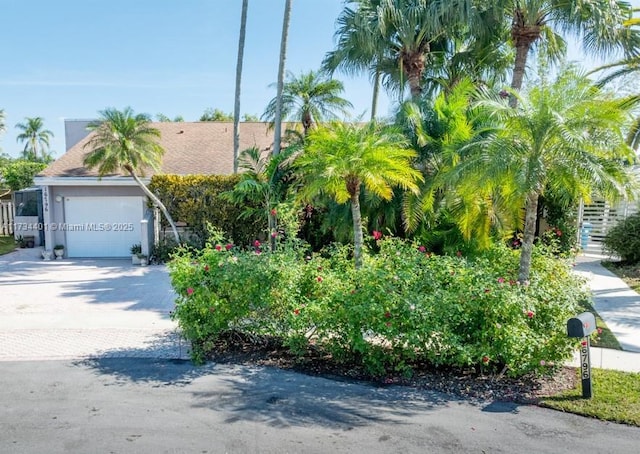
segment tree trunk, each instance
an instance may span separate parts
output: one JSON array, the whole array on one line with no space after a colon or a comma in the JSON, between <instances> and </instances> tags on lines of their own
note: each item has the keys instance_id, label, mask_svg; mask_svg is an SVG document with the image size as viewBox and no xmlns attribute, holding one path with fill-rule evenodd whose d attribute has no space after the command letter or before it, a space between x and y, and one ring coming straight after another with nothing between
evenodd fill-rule
<instances>
[{"instance_id":1,"label":"tree trunk","mask_svg":"<svg viewBox=\"0 0 640 454\"><path fill-rule=\"evenodd\" d=\"M371 121L374 121L376 116L379 92L380 80L380 75L381 77L380 71L376 68L374 79L371 113Z\"/></svg>"},{"instance_id":2,"label":"tree trunk","mask_svg":"<svg viewBox=\"0 0 640 454\"><path fill-rule=\"evenodd\" d=\"M243 57L246 31L246 27L248 4L248 0L243 0L241 15L240 34L239 39L237 60L236 73L235 101L234 110L234 139L233 162L233 171L235 175L238 171L238 165L239 143L240 139L239 134L240 108L241 86L241 82L243 62Z\"/></svg>"},{"instance_id":3,"label":"tree trunk","mask_svg":"<svg viewBox=\"0 0 640 454\"><path fill-rule=\"evenodd\" d=\"M284 81L286 54L291 7L292 0L285 0L285 4L281 42L277 85L276 106L274 124L274 141L273 156L280 154L282 129L281 128L282 120L282 97Z\"/></svg>"},{"instance_id":4,"label":"tree trunk","mask_svg":"<svg viewBox=\"0 0 640 454\"><path fill-rule=\"evenodd\" d=\"M360 187L357 185L351 196L351 208L353 221L354 239L354 252L355 268L357 269L361 268L363 262L362 255L363 240L362 223L361 213L359 201Z\"/></svg>"},{"instance_id":5,"label":"tree trunk","mask_svg":"<svg viewBox=\"0 0 640 454\"><path fill-rule=\"evenodd\" d=\"M130 175L139 186L142 190L153 202L157 206L158 206L169 223L172 229L176 243L176 244L180 244L180 238L175 224L167 209L157 196L147 188L145 184L142 182L131 168L126 168Z\"/></svg>"},{"instance_id":6,"label":"tree trunk","mask_svg":"<svg viewBox=\"0 0 640 454\"><path fill-rule=\"evenodd\" d=\"M512 77L511 88L517 91L521 90L522 85L526 68L527 59L530 48L530 44L523 44L516 47L516 55ZM511 94L509 101L510 107L515 108L517 105L517 98Z\"/></svg>"},{"instance_id":7,"label":"tree trunk","mask_svg":"<svg viewBox=\"0 0 640 454\"><path fill-rule=\"evenodd\" d=\"M268 232L271 252L275 252L277 247L277 240L275 236L272 235L277 231L277 221L276 217L269 210L268 217Z\"/></svg>"},{"instance_id":8,"label":"tree trunk","mask_svg":"<svg viewBox=\"0 0 640 454\"><path fill-rule=\"evenodd\" d=\"M531 260L536 227L538 200L539 202L539 195L537 192L533 192L528 195L525 205L525 213L524 236L521 251L518 279L520 283L523 283L529 279L531 264Z\"/></svg>"}]
</instances>

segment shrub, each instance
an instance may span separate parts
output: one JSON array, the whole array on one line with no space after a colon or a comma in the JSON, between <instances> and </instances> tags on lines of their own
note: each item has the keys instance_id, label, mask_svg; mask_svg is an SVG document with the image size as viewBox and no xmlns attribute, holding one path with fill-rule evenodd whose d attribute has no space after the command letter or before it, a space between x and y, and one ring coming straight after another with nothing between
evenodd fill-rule
<instances>
[{"instance_id":1,"label":"shrub","mask_svg":"<svg viewBox=\"0 0 640 454\"><path fill-rule=\"evenodd\" d=\"M260 220L255 217L250 217L237 222L244 209L224 199L220 194L232 189L238 181L239 176L193 175L182 176L174 175L153 175L148 188L157 195L165 205L172 216L174 220L186 223L191 233L190 239L197 247L202 247L207 239L209 225L211 225L223 231L237 244L247 245L263 228Z\"/></svg>"},{"instance_id":2,"label":"shrub","mask_svg":"<svg viewBox=\"0 0 640 454\"><path fill-rule=\"evenodd\" d=\"M515 376L534 371L543 371L567 358L573 343L566 336L566 319L575 314L577 301L585 295L580 281L572 275L567 264L538 251L534 255L530 281L524 285L517 284L518 253L505 247L495 247L474 259L431 255L418 245L392 238L378 240L379 253L367 257L362 268L356 271L352 266L349 247L337 246L309 257L301 246L285 245L276 253L262 253L262 245L257 245L253 251L242 251L221 241L212 243L200 252L180 251L170 264L172 282L178 295L174 315L193 346L194 360L203 360L217 337L230 330L277 337L295 353L302 353L311 344L330 353L336 361L362 364L370 374L381 375L389 371L409 373L414 362L427 362L435 366L472 367L488 371L506 371Z\"/></svg>"},{"instance_id":3,"label":"shrub","mask_svg":"<svg viewBox=\"0 0 640 454\"><path fill-rule=\"evenodd\" d=\"M640 262L640 213L636 213L619 222L611 229L608 232L604 239L603 245L606 252L619 256L625 262L629 264L634 264Z\"/></svg>"}]
</instances>

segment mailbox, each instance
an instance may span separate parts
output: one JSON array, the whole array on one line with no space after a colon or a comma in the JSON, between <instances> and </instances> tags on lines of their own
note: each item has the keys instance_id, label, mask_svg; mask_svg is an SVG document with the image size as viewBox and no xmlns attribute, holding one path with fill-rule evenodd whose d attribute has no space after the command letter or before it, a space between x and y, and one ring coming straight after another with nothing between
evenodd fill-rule
<instances>
[{"instance_id":1,"label":"mailbox","mask_svg":"<svg viewBox=\"0 0 640 454\"><path fill-rule=\"evenodd\" d=\"M596 329L596 322L594 314L589 312L584 312L572 318L567 321L567 336L573 338L581 338L590 336Z\"/></svg>"}]
</instances>

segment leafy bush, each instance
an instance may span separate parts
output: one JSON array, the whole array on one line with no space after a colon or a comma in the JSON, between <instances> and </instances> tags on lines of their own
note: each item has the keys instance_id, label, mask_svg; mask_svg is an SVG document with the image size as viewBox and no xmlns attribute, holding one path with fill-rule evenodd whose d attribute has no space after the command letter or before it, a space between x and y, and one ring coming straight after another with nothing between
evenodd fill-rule
<instances>
[{"instance_id":1,"label":"leafy bush","mask_svg":"<svg viewBox=\"0 0 640 454\"><path fill-rule=\"evenodd\" d=\"M609 230L604 240L603 245L606 252L617 255L625 262L629 264L634 264L640 262L640 213L636 213L617 223L613 228Z\"/></svg>"},{"instance_id":2,"label":"leafy bush","mask_svg":"<svg viewBox=\"0 0 640 454\"><path fill-rule=\"evenodd\" d=\"M237 222L244 209L224 199L221 194L232 189L239 180L239 176L193 175L182 176L174 175L153 175L148 188L158 196L167 208L174 220L186 223L191 233L190 239L199 247L203 246L207 238L209 226L213 226L223 231L238 244L247 245L263 228L259 219L253 217Z\"/></svg>"},{"instance_id":3,"label":"leafy bush","mask_svg":"<svg viewBox=\"0 0 640 454\"><path fill-rule=\"evenodd\" d=\"M410 374L412 364L425 361L435 366L474 367L489 371L507 370L514 377L532 371L542 371L566 359L573 343L566 336L566 319L575 314L577 301L585 295L580 281L572 275L567 264L535 250L530 281L522 285L516 282L518 253L503 247L495 247L477 258L438 256L425 252L423 247L393 238L378 240L379 254L368 256L360 271L352 267L349 247L337 246L309 257L301 246L287 245L274 254L262 252L262 246L257 243L253 251L242 251L220 239L198 252L180 251L170 264L172 283L178 295L174 315L193 346L193 359L203 361L218 336L230 330L277 337L295 353L302 354L311 344L332 354L334 360L364 365L370 374L379 375L391 370Z\"/></svg>"}]
</instances>

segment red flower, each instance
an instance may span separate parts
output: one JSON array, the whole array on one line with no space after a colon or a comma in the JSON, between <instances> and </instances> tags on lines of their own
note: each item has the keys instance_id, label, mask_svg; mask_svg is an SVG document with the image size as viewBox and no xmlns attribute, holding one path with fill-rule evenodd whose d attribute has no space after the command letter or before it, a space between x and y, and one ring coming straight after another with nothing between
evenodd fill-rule
<instances>
[{"instance_id":1,"label":"red flower","mask_svg":"<svg viewBox=\"0 0 640 454\"><path fill-rule=\"evenodd\" d=\"M277 211L274 209L273 208L270 212L271 216L275 216L277 215Z\"/></svg>"},{"instance_id":2,"label":"red flower","mask_svg":"<svg viewBox=\"0 0 640 454\"><path fill-rule=\"evenodd\" d=\"M374 230L372 233L374 240L380 240L382 237L382 232Z\"/></svg>"},{"instance_id":3,"label":"red flower","mask_svg":"<svg viewBox=\"0 0 640 454\"><path fill-rule=\"evenodd\" d=\"M323 281L323 278L320 276L317 277L317 282L319 282L319 283Z\"/></svg>"},{"instance_id":4,"label":"red flower","mask_svg":"<svg viewBox=\"0 0 640 454\"><path fill-rule=\"evenodd\" d=\"M534 312L529 310L526 314L529 319L532 319L534 316L535 315Z\"/></svg>"},{"instance_id":5,"label":"red flower","mask_svg":"<svg viewBox=\"0 0 640 454\"><path fill-rule=\"evenodd\" d=\"M423 253L426 252L426 248L423 246L419 246L419 249L418 247L419 252Z\"/></svg>"},{"instance_id":6,"label":"red flower","mask_svg":"<svg viewBox=\"0 0 640 454\"><path fill-rule=\"evenodd\" d=\"M187 295L192 295L194 293L194 289L190 287L188 289L187 287L186 293L187 291Z\"/></svg>"},{"instance_id":7,"label":"red flower","mask_svg":"<svg viewBox=\"0 0 640 454\"><path fill-rule=\"evenodd\" d=\"M586 341L582 341L581 344L583 346L587 346L588 342Z\"/></svg>"},{"instance_id":8,"label":"red flower","mask_svg":"<svg viewBox=\"0 0 640 454\"><path fill-rule=\"evenodd\" d=\"M221 251L222 248L221 245L216 245L215 248L217 251Z\"/></svg>"},{"instance_id":9,"label":"red flower","mask_svg":"<svg viewBox=\"0 0 640 454\"><path fill-rule=\"evenodd\" d=\"M271 237L274 238L276 238L278 236L278 232L275 232L275 231L271 233Z\"/></svg>"},{"instance_id":10,"label":"red flower","mask_svg":"<svg viewBox=\"0 0 640 454\"><path fill-rule=\"evenodd\" d=\"M602 330L603 332L602 328L597 328L597 332L598 334L602 334Z\"/></svg>"},{"instance_id":11,"label":"red flower","mask_svg":"<svg viewBox=\"0 0 640 454\"><path fill-rule=\"evenodd\" d=\"M482 362L486 364L487 363L491 360L490 359L489 357L485 355L485 356L482 357Z\"/></svg>"},{"instance_id":12,"label":"red flower","mask_svg":"<svg viewBox=\"0 0 640 454\"><path fill-rule=\"evenodd\" d=\"M227 251L231 250L233 248L233 244L229 243L225 246L225 247Z\"/></svg>"},{"instance_id":13,"label":"red flower","mask_svg":"<svg viewBox=\"0 0 640 454\"><path fill-rule=\"evenodd\" d=\"M517 282L514 280L510 280L509 283L511 285L516 285Z\"/></svg>"},{"instance_id":14,"label":"red flower","mask_svg":"<svg viewBox=\"0 0 640 454\"><path fill-rule=\"evenodd\" d=\"M556 232L555 232L557 236L562 236L562 231L559 229L557 229Z\"/></svg>"},{"instance_id":15,"label":"red flower","mask_svg":"<svg viewBox=\"0 0 640 454\"><path fill-rule=\"evenodd\" d=\"M257 248L261 246L261 244L259 240L255 240L253 244L255 248L256 247Z\"/></svg>"},{"instance_id":16,"label":"red flower","mask_svg":"<svg viewBox=\"0 0 640 454\"><path fill-rule=\"evenodd\" d=\"M497 280L498 283L503 284L505 281L506 280L502 277L499 277Z\"/></svg>"},{"instance_id":17,"label":"red flower","mask_svg":"<svg viewBox=\"0 0 640 454\"><path fill-rule=\"evenodd\" d=\"M490 289L486 288L485 287L484 293L489 293L490 291Z\"/></svg>"},{"instance_id":18,"label":"red flower","mask_svg":"<svg viewBox=\"0 0 640 454\"><path fill-rule=\"evenodd\" d=\"M292 312L294 312L294 315L299 315L300 311L299 309L296 309Z\"/></svg>"},{"instance_id":19,"label":"red flower","mask_svg":"<svg viewBox=\"0 0 640 454\"><path fill-rule=\"evenodd\" d=\"M385 317L386 318L390 318L391 316L391 314L388 310L387 313L386 311L384 315Z\"/></svg>"},{"instance_id":20,"label":"red flower","mask_svg":"<svg viewBox=\"0 0 640 454\"><path fill-rule=\"evenodd\" d=\"M208 270L210 269L208 265L205 265L204 270L206 272L210 271Z\"/></svg>"}]
</instances>

